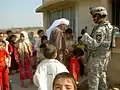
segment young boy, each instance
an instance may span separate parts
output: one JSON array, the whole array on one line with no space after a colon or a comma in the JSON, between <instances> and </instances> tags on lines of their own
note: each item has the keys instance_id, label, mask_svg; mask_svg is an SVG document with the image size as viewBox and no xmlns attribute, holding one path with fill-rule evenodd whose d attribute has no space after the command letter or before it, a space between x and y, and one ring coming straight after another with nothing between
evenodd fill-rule
<instances>
[{"instance_id":1,"label":"young boy","mask_svg":"<svg viewBox=\"0 0 120 90\"><path fill-rule=\"evenodd\" d=\"M66 72L62 72L62 73L57 74L55 78L54 77L53 86L53 90L77 90L77 86L75 78L74 78L72 74L71 76L71 74Z\"/></svg>"},{"instance_id":2,"label":"young boy","mask_svg":"<svg viewBox=\"0 0 120 90\"><path fill-rule=\"evenodd\" d=\"M45 59L45 55L44 57L43 52L45 48L48 44L47 36L43 35L41 38L40 53L39 54L40 57L39 58L38 64L43 60Z\"/></svg>"},{"instance_id":3,"label":"young boy","mask_svg":"<svg viewBox=\"0 0 120 90\"><path fill-rule=\"evenodd\" d=\"M43 52L44 55L46 59L42 61L41 62L37 67L37 69L33 77L34 84L38 87L38 90L52 90L52 83L54 78L56 74L63 72L68 72L68 71L64 65L59 62L59 61L55 59L57 56L57 51L56 47L52 45L47 45L49 46L46 46Z\"/></svg>"},{"instance_id":4,"label":"young boy","mask_svg":"<svg viewBox=\"0 0 120 90\"><path fill-rule=\"evenodd\" d=\"M37 59L36 64L37 65L40 60L40 48L41 42L41 38L44 34L44 31L40 29L40 30L37 31L38 37L36 38L34 46L34 50L36 51L36 55Z\"/></svg>"},{"instance_id":5,"label":"young boy","mask_svg":"<svg viewBox=\"0 0 120 90\"><path fill-rule=\"evenodd\" d=\"M6 51L4 48L3 43L2 39L1 41L0 39L0 78L1 76L0 81L0 89L5 90L9 90L9 79L8 72L9 74L8 70L8 67L12 66L11 65L11 60L10 56ZM6 56L8 59L8 66L6 63Z\"/></svg>"},{"instance_id":6,"label":"young boy","mask_svg":"<svg viewBox=\"0 0 120 90\"><path fill-rule=\"evenodd\" d=\"M47 35L46 37L45 35L41 37L41 41L40 50L42 53L44 49L48 44Z\"/></svg>"}]
</instances>

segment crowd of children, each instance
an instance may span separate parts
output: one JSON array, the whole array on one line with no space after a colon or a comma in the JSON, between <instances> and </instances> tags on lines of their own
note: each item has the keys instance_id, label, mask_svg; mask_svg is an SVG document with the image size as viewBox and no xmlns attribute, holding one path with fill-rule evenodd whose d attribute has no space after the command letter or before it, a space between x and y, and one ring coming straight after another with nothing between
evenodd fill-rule
<instances>
[{"instance_id":1,"label":"crowd of children","mask_svg":"<svg viewBox=\"0 0 120 90\"><path fill-rule=\"evenodd\" d=\"M35 39L34 37L34 33L32 32L26 33L28 32L22 31L19 36L19 38L15 35L14 35L12 31L8 30L6 34L9 36L5 39L4 34L5 33L0 32L0 76L3 78L0 78L0 88L7 88L1 90L9 90L9 78L8 73L9 75L13 75L16 73L20 72L20 75L21 87L26 88L27 88L23 80L30 79L30 83L33 84L34 81L34 83L38 88L38 90L49 90L53 90L51 89L58 90L60 89L55 89L56 88L56 85L55 84L57 81L54 81L55 88L54 85L52 88L52 82L56 75L56 78L56 80L60 78L59 76L59 74L57 78L57 74L64 72L69 72L73 77L72 77L68 75L68 76L69 77L72 78L74 77L75 79L78 83L79 79L79 77L84 75L84 63L83 65L84 59L84 55L85 47L81 40L80 41L81 37L82 36L78 37L78 41L75 41L71 28L67 28L64 34L65 35L66 49L65 55L66 59L66 63L65 65L56 60L57 54L57 50L55 46L50 44L49 45L48 37L45 35L43 30L38 30L37 35L40 36ZM35 73L33 73L32 67L34 69L36 69ZM61 78L63 78L67 77L65 76ZM66 73L62 74L64 75ZM74 88L76 88L75 85ZM15 39L18 38L17 40ZM75 81L74 84L76 83ZM15 73L14 71L15 69Z\"/></svg>"},{"instance_id":2,"label":"crowd of children","mask_svg":"<svg viewBox=\"0 0 120 90\"><path fill-rule=\"evenodd\" d=\"M67 72L69 72L73 77L78 84L79 80L79 77L83 77L84 75L84 57L85 47L81 40L80 41L81 37L82 36L78 37L78 44L75 40L72 33L72 29L68 28L68 30L67 28L64 34L65 36L66 47L67 45L66 50L65 56L66 58L66 63L65 65L61 63L57 60L55 59L57 56L57 50L54 45L49 44L49 42L47 38L48 37L44 35L40 38L41 42L39 55L43 55L40 57L42 58L41 61L39 57L39 60L38 65L35 73L33 79L34 83L38 88L38 90L63 90L59 88L62 86L56 86L55 84L55 89L53 85L53 88L52 85L53 80L57 74ZM62 77L64 78L67 76ZM73 89L72 89L70 90L75 90ZM41 57L44 56L43 58ZM55 82L53 84L54 85ZM59 75L58 76L59 78Z\"/></svg>"}]
</instances>

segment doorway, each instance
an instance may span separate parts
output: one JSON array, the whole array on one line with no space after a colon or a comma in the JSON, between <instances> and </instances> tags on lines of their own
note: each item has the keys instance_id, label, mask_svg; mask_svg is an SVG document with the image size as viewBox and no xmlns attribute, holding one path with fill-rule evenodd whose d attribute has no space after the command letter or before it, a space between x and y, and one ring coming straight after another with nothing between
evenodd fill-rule
<instances>
[{"instance_id":1,"label":"doorway","mask_svg":"<svg viewBox=\"0 0 120 90\"><path fill-rule=\"evenodd\" d=\"M115 25L120 28L120 8L119 10L120 6L120 0L112 0L112 24Z\"/></svg>"}]
</instances>

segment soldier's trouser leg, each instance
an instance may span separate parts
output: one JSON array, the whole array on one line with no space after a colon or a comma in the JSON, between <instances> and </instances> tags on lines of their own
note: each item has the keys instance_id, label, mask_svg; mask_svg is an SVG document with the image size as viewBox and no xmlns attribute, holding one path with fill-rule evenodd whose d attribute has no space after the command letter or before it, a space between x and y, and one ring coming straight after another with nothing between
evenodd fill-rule
<instances>
[{"instance_id":1,"label":"soldier's trouser leg","mask_svg":"<svg viewBox=\"0 0 120 90\"><path fill-rule=\"evenodd\" d=\"M92 72L88 72L88 80L89 90L107 90L106 78L106 74L107 73L103 72L101 74L98 72L100 71L95 68L93 68Z\"/></svg>"},{"instance_id":2,"label":"soldier's trouser leg","mask_svg":"<svg viewBox=\"0 0 120 90\"><path fill-rule=\"evenodd\" d=\"M96 71L92 71L88 72L88 82L89 90L98 90L99 80L99 76L97 71L95 70Z\"/></svg>"},{"instance_id":3,"label":"soldier's trouser leg","mask_svg":"<svg viewBox=\"0 0 120 90\"><path fill-rule=\"evenodd\" d=\"M102 72L100 76L99 83L99 90L107 90L107 89L106 76L106 72Z\"/></svg>"}]
</instances>

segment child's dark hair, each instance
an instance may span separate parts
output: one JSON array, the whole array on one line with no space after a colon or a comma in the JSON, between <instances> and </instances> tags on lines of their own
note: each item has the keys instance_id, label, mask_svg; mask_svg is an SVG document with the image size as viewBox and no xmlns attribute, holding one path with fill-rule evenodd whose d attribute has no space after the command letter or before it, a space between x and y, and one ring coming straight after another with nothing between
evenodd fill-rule
<instances>
[{"instance_id":1,"label":"child's dark hair","mask_svg":"<svg viewBox=\"0 0 120 90\"><path fill-rule=\"evenodd\" d=\"M6 33L7 34L12 33L12 31L11 30L7 30Z\"/></svg>"},{"instance_id":2,"label":"child's dark hair","mask_svg":"<svg viewBox=\"0 0 120 90\"><path fill-rule=\"evenodd\" d=\"M72 54L76 57L85 55L84 54L84 51L80 48L75 48L72 53L74 53Z\"/></svg>"},{"instance_id":3,"label":"child's dark hair","mask_svg":"<svg viewBox=\"0 0 120 90\"><path fill-rule=\"evenodd\" d=\"M54 79L53 84L53 89L55 85L55 83L56 81L61 78L65 79L68 78L72 81L74 88L74 90L77 90L77 86L76 81L72 74L71 74L67 72L64 72L57 74Z\"/></svg>"},{"instance_id":4,"label":"child's dark hair","mask_svg":"<svg viewBox=\"0 0 120 90\"><path fill-rule=\"evenodd\" d=\"M1 42L6 46L6 42L2 40L3 41L0 41Z\"/></svg>"},{"instance_id":5,"label":"child's dark hair","mask_svg":"<svg viewBox=\"0 0 120 90\"><path fill-rule=\"evenodd\" d=\"M45 32L41 29L37 31L37 35L38 34L42 32Z\"/></svg>"},{"instance_id":6,"label":"child's dark hair","mask_svg":"<svg viewBox=\"0 0 120 90\"><path fill-rule=\"evenodd\" d=\"M41 37L41 43L44 44L43 41L46 40L47 40L47 35L46 37L45 35Z\"/></svg>"},{"instance_id":7,"label":"child's dark hair","mask_svg":"<svg viewBox=\"0 0 120 90\"><path fill-rule=\"evenodd\" d=\"M79 36L78 39L78 41L81 40L82 36Z\"/></svg>"},{"instance_id":8,"label":"child's dark hair","mask_svg":"<svg viewBox=\"0 0 120 90\"><path fill-rule=\"evenodd\" d=\"M42 42L44 40L47 40L47 36L45 35L44 34L41 38Z\"/></svg>"},{"instance_id":9,"label":"child's dark hair","mask_svg":"<svg viewBox=\"0 0 120 90\"><path fill-rule=\"evenodd\" d=\"M57 52L57 50L55 46L50 44L49 45L45 47L43 52L44 56L48 59L53 59L55 55Z\"/></svg>"},{"instance_id":10,"label":"child's dark hair","mask_svg":"<svg viewBox=\"0 0 120 90\"><path fill-rule=\"evenodd\" d=\"M71 28L67 28L65 31L65 33L72 34L72 29Z\"/></svg>"},{"instance_id":11,"label":"child's dark hair","mask_svg":"<svg viewBox=\"0 0 120 90\"><path fill-rule=\"evenodd\" d=\"M18 37L16 35L12 35L12 37L11 35L8 41L10 41L8 42L12 41L13 36L14 37Z\"/></svg>"},{"instance_id":12,"label":"child's dark hair","mask_svg":"<svg viewBox=\"0 0 120 90\"><path fill-rule=\"evenodd\" d=\"M46 46L46 44L42 44L41 43L40 48L43 48L43 50Z\"/></svg>"}]
</instances>

